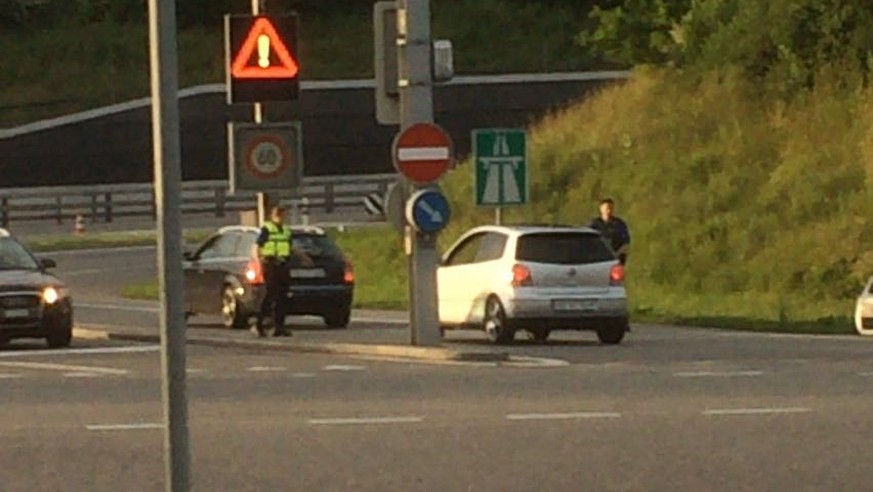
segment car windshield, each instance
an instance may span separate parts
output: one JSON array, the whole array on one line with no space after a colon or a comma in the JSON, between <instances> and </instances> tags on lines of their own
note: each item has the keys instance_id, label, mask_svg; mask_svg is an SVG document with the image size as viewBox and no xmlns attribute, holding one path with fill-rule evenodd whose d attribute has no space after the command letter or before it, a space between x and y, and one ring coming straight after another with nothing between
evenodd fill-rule
<instances>
[{"instance_id":1,"label":"car windshield","mask_svg":"<svg viewBox=\"0 0 873 492\"><path fill-rule=\"evenodd\" d=\"M19 243L15 239L8 237L4 237L0 239L0 270L33 270L38 269L38 264L33 256Z\"/></svg>"},{"instance_id":2,"label":"car windshield","mask_svg":"<svg viewBox=\"0 0 873 492\"><path fill-rule=\"evenodd\" d=\"M540 263L563 264L585 264L605 262L615 260L615 255L599 235L588 233L534 233L524 235L519 238L516 253L516 260Z\"/></svg>"}]
</instances>

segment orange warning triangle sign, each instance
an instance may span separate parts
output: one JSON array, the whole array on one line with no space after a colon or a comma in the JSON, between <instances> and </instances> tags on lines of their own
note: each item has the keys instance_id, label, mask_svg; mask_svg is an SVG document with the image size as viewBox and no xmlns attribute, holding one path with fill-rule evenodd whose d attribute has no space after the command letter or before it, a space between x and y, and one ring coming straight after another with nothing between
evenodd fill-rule
<instances>
[{"instance_id":1,"label":"orange warning triangle sign","mask_svg":"<svg viewBox=\"0 0 873 492\"><path fill-rule=\"evenodd\" d=\"M267 17L259 17L256 21L247 36L241 48L234 59L231 68L232 77L238 79L287 79L296 77L300 68L273 25ZM271 52L276 54L279 64L273 65L270 56ZM255 57L255 64L250 66L250 61Z\"/></svg>"}]
</instances>

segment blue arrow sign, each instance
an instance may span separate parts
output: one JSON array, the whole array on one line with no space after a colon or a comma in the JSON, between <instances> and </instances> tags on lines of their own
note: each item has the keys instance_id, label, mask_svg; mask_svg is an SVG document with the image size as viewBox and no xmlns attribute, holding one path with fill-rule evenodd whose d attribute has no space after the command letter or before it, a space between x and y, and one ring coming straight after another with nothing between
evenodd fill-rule
<instances>
[{"instance_id":1,"label":"blue arrow sign","mask_svg":"<svg viewBox=\"0 0 873 492\"><path fill-rule=\"evenodd\" d=\"M431 189L425 189L417 192L411 196L407 204L407 220L417 229L422 232L429 233L435 233L441 230L447 225L450 218L450 207L447 199L440 191Z\"/></svg>"}]
</instances>

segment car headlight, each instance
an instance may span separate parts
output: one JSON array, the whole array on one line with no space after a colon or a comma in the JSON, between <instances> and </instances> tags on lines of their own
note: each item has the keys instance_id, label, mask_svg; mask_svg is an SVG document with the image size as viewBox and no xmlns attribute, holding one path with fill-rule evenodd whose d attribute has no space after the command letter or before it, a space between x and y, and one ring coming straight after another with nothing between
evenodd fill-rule
<instances>
[{"instance_id":1,"label":"car headlight","mask_svg":"<svg viewBox=\"0 0 873 492\"><path fill-rule=\"evenodd\" d=\"M47 304L53 304L57 302L60 297L59 293L57 289L53 287L46 287L42 292L42 297L43 301Z\"/></svg>"}]
</instances>

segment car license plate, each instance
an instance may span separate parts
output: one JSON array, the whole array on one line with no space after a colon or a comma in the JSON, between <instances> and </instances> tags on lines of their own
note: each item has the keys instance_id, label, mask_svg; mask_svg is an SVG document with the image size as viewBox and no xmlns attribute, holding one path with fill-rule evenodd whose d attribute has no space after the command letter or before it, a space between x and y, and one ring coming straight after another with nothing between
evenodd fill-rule
<instances>
[{"instance_id":1,"label":"car license plate","mask_svg":"<svg viewBox=\"0 0 873 492\"><path fill-rule=\"evenodd\" d=\"M313 269L291 269L290 274L291 278L307 279L316 278L324 278L326 274L324 269L320 268Z\"/></svg>"},{"instance_id":2,"label":"car license plate","mask_svg":"<svg viewBox=\"0 0 873 492\"><path fill-rule=\"evenodd\" d=\"M30 311L27 309L6 309L4 312L4 318L28 318L30 315Z\"/></svg>"},{"instance_id":3,"label":"car license plate","mask_svg":"<svg viewBox=\"0 0 873 492\"><path fill-rule=\"evenodd\" d=\"M592 311L596 309L597 303L595 299L578 299L574 300L553 300L553 309L557 311Z\"/></svg>"}]
</instances>

